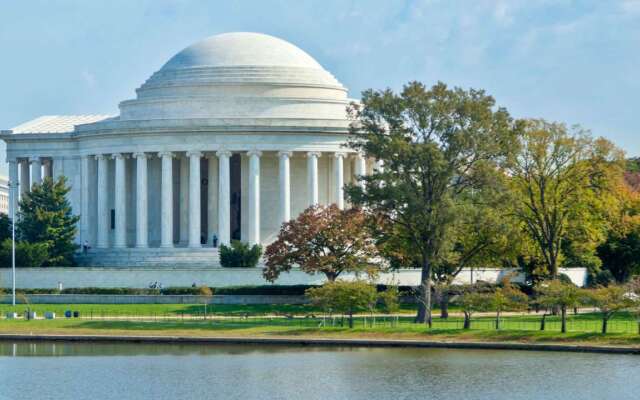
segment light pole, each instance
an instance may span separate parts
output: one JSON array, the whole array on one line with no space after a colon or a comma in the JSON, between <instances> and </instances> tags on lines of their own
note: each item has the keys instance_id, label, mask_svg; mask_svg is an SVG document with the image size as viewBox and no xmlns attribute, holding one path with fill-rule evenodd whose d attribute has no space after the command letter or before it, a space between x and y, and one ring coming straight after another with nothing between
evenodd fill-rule
<instances>
[{"instance_id":1,"label":"light pole","mask_svg":"<svg viewBox=\"0 0 640 400\"><path fill-rule=\"evenodd\" d=\"M12 304L15 308L16 302L16 276L15 253L15 218L17 203L17 194L18 182L9 182L9 190L14 192L10 194L12 201L11 207L12 235Z\"/></svg>"}]
</instances>

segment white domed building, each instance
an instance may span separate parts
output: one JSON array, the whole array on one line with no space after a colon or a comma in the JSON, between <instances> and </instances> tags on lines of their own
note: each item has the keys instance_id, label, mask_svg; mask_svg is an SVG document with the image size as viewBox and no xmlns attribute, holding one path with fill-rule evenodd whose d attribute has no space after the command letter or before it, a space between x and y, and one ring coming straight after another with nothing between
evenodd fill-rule
<instances>
[{"instance_id":1,"label":"white domed building","mask_svg":"<svg viewBox=\"0 0 640 400\"><path fill-rule=\"evenodd\" d=\"M336 204L344 208L343 186L372 166L345 146L348 136L346 109L350 101L346 88L307 53L290 43L268 35L253 33L228 33L210 37L180 51L136 90L136 98L120 102L120 115L44 116L2 133L0 137L7 143L10 178L24 192L45 176L66 176L71 187L70 199L74 212L81 216L77 244L89 243L91 250L78 259L88 266L208 266L217 265L217 250L213 246L214 237L223 245L235 240L265 244L274 240L283 221L287 221L312 204ZM9 204L15 208L18 200L14 195Z\"/></svg>"}]
</instances>

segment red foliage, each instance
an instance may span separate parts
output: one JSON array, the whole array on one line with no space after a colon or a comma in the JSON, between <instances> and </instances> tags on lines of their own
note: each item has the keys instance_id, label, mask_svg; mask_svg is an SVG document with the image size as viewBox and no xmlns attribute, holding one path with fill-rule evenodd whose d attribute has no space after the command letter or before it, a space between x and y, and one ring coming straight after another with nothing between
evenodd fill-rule
<instances>
[{"instance_id":1,"label":"red foliage","mask_svg":"<svg viewBox=\"0 0 640 400\"><path fill-rule=\"evenodd\" d=\"M272 282L276 280L281 272L288 272L295 266L299 266L301 270L309 274L324 273L329 281L333 281L343 272L356 272L363 271L371 274L375 265L372 261L377 255L376 248L366 228L366 215L357 209L341 210L335 205L329 206L314 206L307 209L295 219L283 224L276 241L267 247L264 255L266 262L263 274L266 279Z\"/></svg>"}]
</instances>

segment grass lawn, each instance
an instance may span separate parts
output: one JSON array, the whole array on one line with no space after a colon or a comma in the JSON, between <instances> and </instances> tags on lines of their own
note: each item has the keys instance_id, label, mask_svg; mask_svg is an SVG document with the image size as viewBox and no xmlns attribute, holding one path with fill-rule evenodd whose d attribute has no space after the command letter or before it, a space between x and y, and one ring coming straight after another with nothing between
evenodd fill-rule
<instances>
[{"instance_id":1,"label":"grass lawn","mask_svg":"<svg viewBox=\"0 0 640 400\"><path fill-rule=\"evenodd\" d=\"M435 319L433 329L428 329L422 325L413 324L409 316L401 317L393 324L390 318L377 317L373 328L371 317L357 317L354 330L346 328L346 321L341 326L341 319L299 318L294 319L259 317L246 318L236 315L232 318L211 320L157 319L139 320L67 319L26 321L22 320L0 320L0 333L29 334L124 335L210 336L354 338L389 339L412 339L454 341L471 341L537 343L550 343L640 346L640 336L637 332L637 323L631 314L620 314L609 322L610 333L603 335L599 333L600 323L598 314L580 314L569 318L568 334L559 333L559 321L557 317L548 317L545 331L539 331L540 316L531 315L511 316L501 319L501 330L496 330L492 317L480 317L473 320L471 330L462 330L462 318L452 317L447 320Z\"/></svg>"},{"instance_id":2,"label":"grass lawn","mask_svg":"<svg viewBox=\"0 0 640 400\"><path fill-rule=\"evenodd\" d=\"M66 310L78 311L83 315L93 315L98 316L102 315L127 316L166 316L199 315L204 314L205 308L203 304L73 304L69 305L59 304L19 304L14 308L8 304L0 304L0 316L4 316L8 312L13 311L21 313L28 308L41 315L48 310L62 316ZM207 305L207 312L230 314L234 315L279 314L291 314L296 315L319 314L321 310L310 305ZM400 314L415 314L416 306L412 304L402 304ZM450 307L450 312L455 312L457 307Z\"/></svg>"}]
</instances>

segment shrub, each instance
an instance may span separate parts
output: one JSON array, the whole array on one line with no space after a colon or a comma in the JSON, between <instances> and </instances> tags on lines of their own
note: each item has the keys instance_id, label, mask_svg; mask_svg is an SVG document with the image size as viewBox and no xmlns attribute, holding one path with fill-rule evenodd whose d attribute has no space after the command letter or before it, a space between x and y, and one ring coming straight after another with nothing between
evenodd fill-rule
<instances>
[{"instance_id":1,"label":"shrub","mask_svg":"<svg viewBox=\"0 0 640 400\"><path fill-rule=\"evenodd\" d=\"M378 297L380 303L382 307L383 312L388 314L392 314L398 312L400 308L399 297L399 290L397 286L389 286L386 290L379 292Z\"/></svg>"},{"instance_id":2,"label":"shrub","mask_svg":"<svg viewBox=\"0 0 640 400\"><path fill-rule=\"evenodd\" d=\"M48 247L46 243L30 243L22 241L16 243L16 267L33 268L41 267L48 260ZM12 239L5 239L0 245L0 265L10 267L12 264Z\"/></svg>"},{"instance_id":3,"label":"shrub","mask_svg":"<svg viewBox=\"0 0 640 400\"><path fill-rule=\"evenodd\" d=\"M353 314L358 311L374 308L377 300L377 294L375 286L360 280L350 282L344 281L329 281L320 287L308 289L306 294L313 304L321 308L327 313L337 312L348 315L349 319L349 328L353 328Z\"/></svg>"},{"instance_id":4,"label":"shrub","mask_svg":"<svg viewBox=\"0 0 640 400\"><path fill-rule=\"evenodd\" d=\"M258 244L251 246L249 244L238 241L232 241L231 246L221 245L220 248L220 263L222 267L229 268L254 268L258 263L262 254L262 247Z\"/></svg>"}]
</instances>

